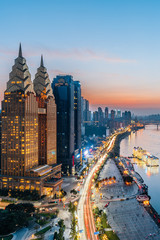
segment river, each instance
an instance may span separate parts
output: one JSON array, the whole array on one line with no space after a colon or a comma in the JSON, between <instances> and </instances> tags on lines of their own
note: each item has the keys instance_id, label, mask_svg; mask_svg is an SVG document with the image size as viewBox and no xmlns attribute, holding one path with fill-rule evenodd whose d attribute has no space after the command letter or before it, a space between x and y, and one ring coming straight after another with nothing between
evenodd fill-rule
<instances>
[{"instance_id":1,"label":"river","mask_svg":"<svg viewBox=\"0 0 160 240\"><path fill-rule=\"evenodd\" d=\"M160 159L160 125L158 131L156 125L149 125L151 126L146 126L145 129L142 129L134 133L133 132L127 137L121 141L120 148L120 155L125 156L125 157L132 156L133 151L133 147L141 147L146 150ZM146 165L141 161L134 159L133 158L134 167L137 172L141 175L144 181L144 183L148 185L148 193L151 197L150 201L152 205L159 214L160 214L160 171L159 167L146 167Z\"/></svg>"}]
</instances>

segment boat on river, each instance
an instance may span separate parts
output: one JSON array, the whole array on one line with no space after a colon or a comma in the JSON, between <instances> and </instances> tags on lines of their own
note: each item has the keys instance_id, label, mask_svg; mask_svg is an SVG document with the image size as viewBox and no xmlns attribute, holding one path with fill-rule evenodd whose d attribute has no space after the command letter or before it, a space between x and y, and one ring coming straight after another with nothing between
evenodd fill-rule
<instances>
[{"instance_id":1,"label":"boat on river","mask_svg":"<svg viewBox=\"0 0 160 240\"><path fill-rule=\"evenodd\" d=\"M133 157L138 158L140 160L141 160L146 163L146 165L151 167L154 166L159 166L159 158L156 158L158 157L152 155L148 152L140 147L134 147L133 150Z\"/></svg>"}]
</instances>

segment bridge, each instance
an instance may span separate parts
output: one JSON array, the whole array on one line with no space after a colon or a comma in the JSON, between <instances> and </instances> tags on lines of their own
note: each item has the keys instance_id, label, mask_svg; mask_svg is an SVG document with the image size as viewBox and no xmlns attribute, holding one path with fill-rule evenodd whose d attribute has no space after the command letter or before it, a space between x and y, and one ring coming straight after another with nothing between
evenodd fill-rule
<instances>
[{"instance_id":1,"label":"bridge","mask_svg":"<svg viewBox=\"0 0 160 240\"><path fill-rule=\"evenodd\" d=\"M147 120L149 121L145 120L147 121L140 121L140 123L144 125L144 129L146 125L156 125L157 126L157 130L158 130L160 125L160 121L156 121L150 120L152 121Z\"/></svg>"}]
</instances>

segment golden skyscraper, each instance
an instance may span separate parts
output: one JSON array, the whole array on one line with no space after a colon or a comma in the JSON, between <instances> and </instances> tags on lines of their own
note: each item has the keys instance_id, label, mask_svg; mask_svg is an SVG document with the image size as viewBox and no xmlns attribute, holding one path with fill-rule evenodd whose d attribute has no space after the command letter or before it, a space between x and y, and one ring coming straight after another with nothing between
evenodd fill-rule
<instances>
[{"instance_id":1,"label":"golden skyscraper","mask_svg":"<svg viewBox=\"0 0 160 240\"><path fill-rule=\"evenodd\" d=\"M26 61L22 56L21 46L20 46L18 59L16 57L15 63L9 76L9 80L7 83L7 88L4 94L4 99L2 102L2 168L2 174L10 176L25 176L27 171L36 166L38 166L38 105L33 88L33 85L31 81L31 78Z\"/></svg>"},{"instance_id":2,"label":"golden skyscraper","mask_svg":"<svg viewBox=\"0 0 160 240\"><path fill-rule=\"evenodd\" d=\"M34 87L33 85L26 61L22 54L21 45L20 45L18 57L15 59L15 63L9 76L9 80L7 83L7 88L4 94L4 99L2 102L2 125L1 164L0 189L17 190L23 191L28 190L32 191L34 190L38 191L39 195L54 195L57 188L61 188L62 181L61 176L61 164L57 165L56 142L56 107L52 91L48 74L45 67L43 65L43 59L41 59L41 65L38 69L34 82Z\"/></svg>"}]
</instances>

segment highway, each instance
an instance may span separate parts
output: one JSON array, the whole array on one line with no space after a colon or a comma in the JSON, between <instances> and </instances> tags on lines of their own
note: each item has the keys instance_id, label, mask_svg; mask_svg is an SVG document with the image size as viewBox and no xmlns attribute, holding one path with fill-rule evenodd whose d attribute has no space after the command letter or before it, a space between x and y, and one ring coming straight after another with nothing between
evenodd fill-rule
<instances>
[{"instance_id":1,"label":"highway","mask_svg":"<svg viewBox=\"0 0 160 240\"><path fill-rule=\"evenodd\" d=\"M86 229L85 227L84 212L84 205L86 209L85 203L86 205L86 200L87 194L89 187L90 182L95 171L97 166L97 164L96 164L91 171L88 176L85 182L84 187L82 191L80 199L78 205L77 211L78 221L78 225L79 231L83 231L84 232L80 233L80 239L87 240L86 235L85 228L87 232L88 231L90 226L86 226ZM86 216L85 214L85 217L89 217L90 216ZM93 236L93 240L95 239Z\"/></svg>"},{"instance_id":2,"label":"highway","mask_svg":"<svg viewBox=\"0 0 160 240\"><path fill-rule=\"evenodd\" d=\"M82 191L81 196L79 200L77 211L78 221L78 228L80 232L80 239L83 240L96 240L98 239L97 235L94 235L95 230L96 232L95 225L92 210L91 206L90 199L91 184L93 176L97 169L103 162L105 160L107 153L105 153L98 161L89 173L87 178L86 179L83 190ZM110 151L113 145L116 138L116 136L114 135L110 142L109 146L107 148L106 152Z\"/></svg>"}]
</instances>

